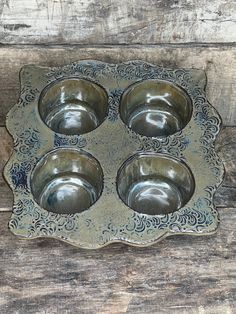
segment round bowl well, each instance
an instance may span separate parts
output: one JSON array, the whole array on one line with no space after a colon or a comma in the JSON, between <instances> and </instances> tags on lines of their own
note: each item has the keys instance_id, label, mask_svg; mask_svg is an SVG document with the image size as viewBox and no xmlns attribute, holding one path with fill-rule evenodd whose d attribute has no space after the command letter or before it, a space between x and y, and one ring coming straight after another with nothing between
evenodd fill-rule
<instances>
[{"instance_id":1,"label":"round bowl well","mask_svg":"<svg viewBox=\"0 0 236 314\"><path fill-rule=\"evenodd\" d=\"M143 153L134 155L123 163L118 172L117 179L117 188L119 196L125 204L134 210L141 213L153 215L172 213L185 205L190 199L193 194L195 186L195 182L192 174L189 168L181 161L166 155L149 153L141 154Z\"/></svg>"},{"instance_id":2,"label":"round bowl well","mask_svg":"<svg viewBox=\"0 0 236 314\"><path fill-rule=\"evenodd\" d=\"M185 127L190 120L192 112L192 103L190 98L184 90L169 82L157 80L145 80L131 85L124 93L121 100L120 109L120 116L124 123L131 129L138 134L150 137L162 137L171 135L179 131Z\"/></svg>"},{"instance_id":3,"label":"round bowl well","mask_svg":"<svg viewBox=\"0 0 236 314\"><path fill-rule=\"evenodd\" d=\"M53 83L45 88L42 93L40 98L38 107L41 118L46 125L55 132L67 135L85 134L95 129L105 120L108 109L108 98L104 89L98 85L87 80L72 78L70 79L66 79Z\"/></svg>"},{"instance_id":4,"label":"round bowl well","mask_svg":"<svg viewBox=\"0 0 236 314\"><path fill-rule=\"evenodd\" d=\"M103 173L99 162L92 156L86 152L73 149L58 149L50 152L41 159L36 165L31 176L31 188L35 201L42 207L48 211L63 214L79 213L87 209L98 200L102 192L103 186Z\"/></svg>"}]
</instances>

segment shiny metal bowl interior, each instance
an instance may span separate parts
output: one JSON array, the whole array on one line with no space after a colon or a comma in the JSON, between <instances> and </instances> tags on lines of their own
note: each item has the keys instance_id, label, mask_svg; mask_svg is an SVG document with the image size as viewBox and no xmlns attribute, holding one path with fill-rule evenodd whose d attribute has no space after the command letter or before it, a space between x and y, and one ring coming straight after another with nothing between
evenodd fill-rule
<instances>
[{"instance_id":1,"label":"shiny metal bowl interior","mask_svg":"<svg viewBox=\"0 0 236 314\"><path fill-rule=\"evenodd\" d=\"M78 213L87 209L98 200L102 192L103 186L103 173L99 162L91 155L83 151L74 149L65 149L61 148L52 151L45 155L37 164L31 176L31 190L35 200L40 206L49 211L64 214Z\"/></svg>"},{"instance_id":2,"label":"shiny metal bowl interior","mask_svg":"<svg viewBox=\"0 0 236 314\"><path fill-rule=\"evenodd\" d=\"M68 135L82 134L87 133L97 128L106 118L108 109L108 96L104 89L98 85L87 80L83 79L69 78L71 79L65 79L52 84L45 88L41 94L38 107L40 115L45 124L55 132Z\"/></svg>"},{"instance_id":3,"label":"shiny metal bowl interior","mask_svg":"<svg viewBox=\"0 0 236 314\"><path fill-rule=\"evenodd\" d=\"M134 84L125 91L122 97L120 108L120 116L124 123L136 133L150 137L156 137L172 135L185 127L190 120L192 112L192 103L190 98L184 90L169 82L157 80L146 80Z\"/></svg>"},{"instance_id":4,"label":"shiny metal bowl interior","mask_svg":"<svg viewBox=\"0 0 236 314\"><path fill-rule=\"evenodd\" d=\"M185 205L190 199L193 194L195 186L195 182L192 174L188 166L181 161L166 155L150 153L140 153L133 156L124 162L118 172L117 179L117 188L119 196L125 204L134 210L141 213L153 215L172 213Z\"/></svg>"}]
</instances>

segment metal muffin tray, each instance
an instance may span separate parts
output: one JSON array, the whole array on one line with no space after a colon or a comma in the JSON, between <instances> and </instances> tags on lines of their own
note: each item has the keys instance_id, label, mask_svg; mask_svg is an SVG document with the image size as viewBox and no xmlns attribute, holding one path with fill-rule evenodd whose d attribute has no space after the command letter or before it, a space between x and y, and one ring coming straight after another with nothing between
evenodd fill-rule
<instances>
[{"instance_id":1,"label":"metal muffin tray","mask_svg":"<svg viewBox=\"0 0 236 314\"><path fill-rule=\"evenodd\" d=\"M23 67L20 73L21 89L19 101L10 111L7 116L7 127L14 140L14 151L4 170L4 175L14 194L13 212L9 224L10 230L15 234L24 238L53 237L83 248L98 248L113 242L121 242L138 246L146 246L173 234L205 235L216 231L219 220L213 201L213 194L222 181L224 170L222 161L216 153L214 147L214 141L220 129L221 119L215 109L210 105L205 96L206 76L203 70L168 69L140 61L131 61L118 64L112 64L90 60L73 63L67 66L52 68L29 65Z\"/></svg>"}]
</instances>

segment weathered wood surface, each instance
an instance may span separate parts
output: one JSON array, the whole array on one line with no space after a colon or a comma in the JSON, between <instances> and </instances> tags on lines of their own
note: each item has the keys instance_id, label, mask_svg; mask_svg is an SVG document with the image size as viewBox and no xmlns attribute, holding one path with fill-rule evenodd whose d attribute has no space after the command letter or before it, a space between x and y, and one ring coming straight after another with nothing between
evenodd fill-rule
<instances>
[{"instance_id":1,"label":"weathered wood surface","mask_svg":"<svg viewBox=\"0 0 236 314\"><path fill-rule=\"evenodd\" d=\"M97 251L80 250L71 246L52 239L21 240L11 234L7 227L10 213L5 212L0 213L0 314L16 313L21 314L46 313L50 314L59 313L151 313L186 314L205 313L210 314L235 313L236 301L236 197L235 189L236 175L236 128L228 127L223 129L217 141L217 150L225 161L226 174L224 184L218 191L215 199L220 215L221 223L219 229L215 235L205 237L177 236L165 240L149 248L136 248L115 244ZM0 169L4 165L10 154L12 142L4 127L0 131ZM10 210L12 197L10 190L1 179L0 183L1 199L1 210Z\"/></svg>"},{"instance_id":2,"label":"weathered wood surface","mask_svg":"<svg viewBox=\"0 0 236 314\"><path fill-rule=\"evenodd\" d=\"M65 65L73 61L84 59L95 59L110 62L118 62L136 59L141 59L159 65L175 68L200 68L205 70L208 78L207 93L209 100L218 110L222 116L224 125L232 126L236 125L236 107L235 103L236 95L236 47L215 48L193 47L179 47L175 48L165 47L141 47L131 48L119 47L89 48L79 48L75 46L67 47L51 47L18 46L16 47L0 48L0 126L5 125L5 116L8 111L17 101L19 94L19 71L22 66L26 64L32 63L49 66Z\"/></svg>"},{"instance_id":3,"label":"weathered wood surface","mask_svg":"<svg viewBox=\"0 0 236 314\"><path fill-rule=\"evenodd\" d=\"M218 208L236 207L236 127L224 127L217 139L216 146L217 150L224 162L226 173L222 186L217 190L215 197L215 203ZM12 147L12 139L4 127L1 127L0 130L0 172L2 172L3 167L10 155ZM2 176L0 176L0 195L1 199L0 204L0 211L7 211L11 210L12 206L13 199L11 191L7 184L5 182Z\"/></svg>"},{"instance_id":4,"label":"weathered wood surface","mask_svg":"<svg viewBox=\"0 0 236 314\"><path fill-rule=\"evenodd\" d=\"M9 158L11 153L12 149L13 142L11 137L8 133L4 127L0 127L0 148L1 146L0 153L0 212L3 211L7 211L11 210L13 201L13 195L9 187L5 181L3 177L3 169L5 164Z\"/></svg>"},{"instance_id":5,"label":"weathered wood surface","mask_svg":"<svg viewBox=\"0 0 236 314\"><path fill-rule=\"evenodd\" d=\"M217 43L222 42L232 43L236 41L235 23L236 19L236 6L235 1L215 0L208 1L204 0L173 0L169 1L163 0L149 0L145 1L139 0L107 0L103 1L91 0L34 0L1 0L0 5L0 42L10 44L28 43L33 44L41 43L96 44L145 44L168 43L199 42Z\"/></svg>"},{"instance_id":6,"label":"weathered wood surface","mask_svg":"<svg viewBox=\"0 0 236 314\"><path fill-rule=\"evenodd\" d=\"M0 314L16 313L20 314L43 313L82 313L138 313L197 314L201 313L214 314L235 314L236 302L236 208L229 208L220 210L221 224L216 234L205 237L177 236L166 239L152 247L144 248L134 248L123 245L114 244L97 251L89 251L78 249L58 241L49 239L19 240L8 231L7 224L10 213L1 213L0 236Z\"/></svg>"},{"instance_id":7,"label":"weathered wood surface","mask_svg":"<svg viewBox=\"0 0 236 314\"><path fill-rule=\"evenodd\" d=\"M202 68L206 71L208 78L207 94L210 101L218 110L222 116L224 125L233 126L224 128L217 140L217 150L225 162L226 174L223 184L214 197L220 215L221 223L218 231L215 235L204 237L176 236L165 240L149 248L136 248L115 244L97 251L80 250L64 243L50 239L40 239L29 241L20 240L11 234L7 227L13 200L11 191L0 174L0 314L63 313L127 313L234 314L236 306L236 113L235 107L236 91L236 31L236 5L234 0L170 0L147 1L135 0L126 1L66 0L0 0L0 46L0 89L0 172L11 153L12 140L4 127L6 113L16 102L19 95L18 73L22 65L33 63L49 66L58 66L82 59L95 59L112 62L140 59L168 67Z\"/></svg>"},{"instance_id":8,"label":"weathered wood surface","mask_svg":"<svg viewBox=\"0 0 236 314\"><path fill-rule=\"evenodd\" d=\"M204 313L210 314L235 313L236 303L236 199L235 187L236 177L236 128L226 127L222 131L217 141L217 150L225 162L226 174L223 186L218 191L215 199L220 215L221 223L216 235L204 237L177 236L166 239L152 247L144 248L134 248L118 244L114 244L97 251L80 250L71 246L51 239L21 240L11 234L7 227L10 213L5 212L0 213L0 314L16 313L20 314L47 313L143 313L191 314ZM1 167L8 158L11 150L11 139L3 126L0 130L0 142L1 146L0 155ZM3 209L9 209L11 205L11 193L1 178L1 205L5 204Z\"/></svg>"}]
</instances>

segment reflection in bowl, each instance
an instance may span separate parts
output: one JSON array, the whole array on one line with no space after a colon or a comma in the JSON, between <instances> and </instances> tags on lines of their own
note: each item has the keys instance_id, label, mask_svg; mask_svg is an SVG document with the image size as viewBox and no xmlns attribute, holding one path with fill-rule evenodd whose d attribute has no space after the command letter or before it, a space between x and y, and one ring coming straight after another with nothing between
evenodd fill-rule
<instances>
[{"instance_id":1,"label":"reflection in bowl","mask_svg":"<svg viewBox=\"0 0 236 314\"><path fill-rule=\"evenodd\" d=\"M40 115L43 121L49 128L58 133L69 135L84 134L90 132L95 129L105 120L108 109L108 98L104 89L98 85L87 80L71 78L72 79L65 79L47 86L42 92L38 106Z\"/></svg>"},{"instance_id":2,"label":"reflection in bowl","mask_svg":"<svg viewBox=\"0 0 236 314\"><path fill-rule=\"evenodd\" d=\"M130 86L124 93L121 100L120 111L121 118L125 124L135 132L141 135L152 137L166 136L171 135L179 131L185 127L191 118L192 108L191 100L184 90L169 82L157 80L145 80Z\"/></svg>"},{"instance_id":3,"label":"reflection in bowl","mask_svg":"<svg viewBox=\"0 0 236 314\"><path fill-rule=\"evenodd\" d=\"M36 202L45 209L52 212L69 214L82 212L87 209L98 200L102 192L103 186L103 173L100 165L98 161L88 153L74 149L65 149L61 149L53 150L43 157L37 164L31 176L31 185L32 193Z\"/></svg>"},{"instance_id":4,"label":"reflection in bowl","mask_svg":"<svg viewBox=\"0 0 236 314\"><path fill-rule=\"evenodd\" d=\"M181 161L166 155L151 153L143 153L134 155L123 163L118 172L117 181L117 188L119 196L126 205L138 212L152 215L165 214L173 212L184 206L190 199L194 192L195 184L193 176L189 168Z\"/></svg>"}]
</instances>

